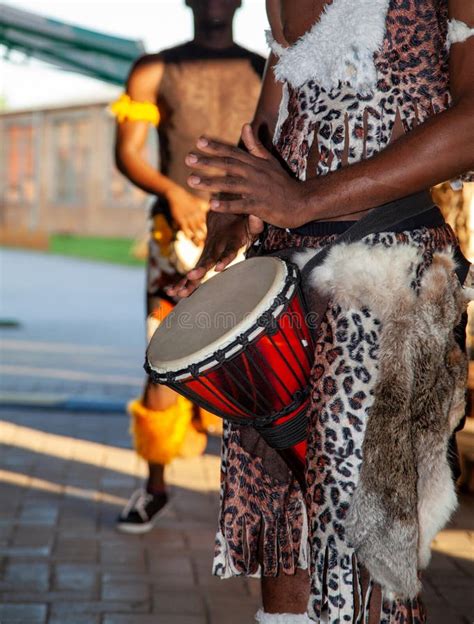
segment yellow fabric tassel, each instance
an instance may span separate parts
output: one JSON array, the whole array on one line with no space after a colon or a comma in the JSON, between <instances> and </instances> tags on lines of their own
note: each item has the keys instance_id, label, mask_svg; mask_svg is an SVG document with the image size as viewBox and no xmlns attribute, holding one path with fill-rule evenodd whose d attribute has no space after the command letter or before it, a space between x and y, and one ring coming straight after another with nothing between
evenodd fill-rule
<instances>
[{"instance_id":1,"label":"yellow fabric tassel","mask_svg":"<svg viewBox=\"0 0 474 624\"><path fill-rule=\"evenodd\" d=\"M208 411L203 408L200 408L200 418L203 429L209 433L209 434L220 435L223 433L223 419L216 415Z\"/></svg>"},{"instance_id":2,"label":"yellow fabric tassel","mask_svg":"<svg viewBox=\"0 0 474 624\"><path fill-rule=\"evenodd\" d=\"M129 95L123 93L118 99L109 106L109 110L117 119L119 123L123 123L125 121L143 121L148 122L156 126L158 126L160 119L160 114L157 106L151 102L138 102L131 99Z\"/></svg>"},{"instance_id":3,"label":"yellow fabric tassel","mask_svg":"<svg viewBox=\"0 0 474 624\"><path fill-rule=\"evenodd\" d=\"M158 214L153 217L153 221L152 236L159 246L161 255L167 258L171 255L172 248L171 244L174 237L174 233L167 220L163 214Z\"/></svg>"},{"instance_id":4,"label":"yellow fabric tassel","mask_svg":"<svg viewBox=\"0 0 474 624\"><path fill-rule=\"evenodd\" d=\"M187 457L201 454L205 448L206 436L197 432L192 425L193 409L191 402L179 395L176 404L164 410L153 410L144 406L141 400L137 399L128 403L128 411L132 418L131 427L136 452L148 462L164 465L168 464L174 459L182 454ZM192 454L191 449L196 449Z\"/></svg>"},{"instance_id":5,"label":"yellow fabric tassel","mask_svg":"<svg viewBox=\"0 0 474 624\"><path fill-rule=\"evenodd\" d=\"M184 439L179 452L179 458L190 458L199 456L203 454L207 445L207 435L203 432L197 429L193 421L191 422L186 431Z\"/></svg>"}]
</instances>

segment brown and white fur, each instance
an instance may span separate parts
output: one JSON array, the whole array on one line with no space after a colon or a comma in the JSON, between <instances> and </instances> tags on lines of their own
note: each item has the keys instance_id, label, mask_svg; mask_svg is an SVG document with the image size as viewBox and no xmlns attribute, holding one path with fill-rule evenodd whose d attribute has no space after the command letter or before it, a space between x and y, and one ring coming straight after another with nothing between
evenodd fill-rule
<instances>
[{"instance_id":1,"label":"brown and white fur","mask_svg":"<svg viewBox=\"0 0 474 624\"><path fill-rule=\"evenodd\" d=\"M451 253L437 253L417 284L415 272L420 260L416 245L399 245L391 248L369 247L362 242L334 246L323 265L315 269L310 278L310 286L344 309L368 307L382 324L378 377L363 446L363 461L359 480L347 518L347 533L359 560L368 570L375 581L381 584L387 596L409 598L416 596L420 590L419 571L429 564L431 541L448 520L456 506L455 488L447 458L448 440L464 413L464 398L468 359L455 340L454 331L473 293L462 288L454 272L455 264ZM299 253L295 259L301 265L308 256Z\"/></svg>"}]
</instances>

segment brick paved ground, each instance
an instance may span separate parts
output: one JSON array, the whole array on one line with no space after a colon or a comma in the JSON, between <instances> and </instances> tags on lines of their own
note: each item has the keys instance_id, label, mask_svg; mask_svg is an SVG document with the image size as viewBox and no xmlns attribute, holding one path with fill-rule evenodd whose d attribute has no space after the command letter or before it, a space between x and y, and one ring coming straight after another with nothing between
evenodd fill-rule
<instances>
[{"instance_id":1,"label":"brick paved ground","mask_svg":"<svg viewBox=\"0 0 474 624\"><path fill-rule=\"evenodd\" d=\"M245 580L218 581L210 575L211 554L217 505L218 472L217 441L211 443L212 451L201 458L175 462L169 473L174 499L154 530L144 537L121 535L114 530L114 517L143 475L143 467L129 448L126 419L122 416L16 411L3 411L0 426L0 501L0 623L8 624L250 624L258 605L258 582ZM437 538L433 560L426 582L426 597L433 624L469 624L474 612L474 498L466 498L451 527Z\"/></svg>"},{"instance_id":2,"label":"brick paved ground","mask_svg":"<svg viewBox=\"0 0 474 624\"><path fill-rule=\"evenodd\" d=\"M216 514L218 479L218 448L201 458L177 462L170 468L169 477L173 487L173 500L154 531L143 537L121 535L113 528L116 515L143 475L143 467L128 447L127 422L123 417L36 412L32 413L16 412L4 413L0 429L0 501L0 620L1 624L215 624L243 624L251 621L257 606L256 588L244 580L222 582L209 575Z\"/></svg>"}]
</instances>

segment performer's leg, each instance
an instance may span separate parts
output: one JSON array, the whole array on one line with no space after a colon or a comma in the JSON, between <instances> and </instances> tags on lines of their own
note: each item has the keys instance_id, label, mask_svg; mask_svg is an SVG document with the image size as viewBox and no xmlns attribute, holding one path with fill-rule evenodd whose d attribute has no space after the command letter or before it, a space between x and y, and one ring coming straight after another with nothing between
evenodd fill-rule
<instances>
[{"instance_id":1,"label":"performer's leg","mask_svg":"<svg viewBox=\"0 0 474 624\"><path fill-rule=\"evenodd\" d=\"M143 403L150 409L156 411L166 410L176 404L177 400L177 396L175 392L165 386L158 386L147 382L144 392ZM158 493L166 491L166 487L164 475L165 471L165 465L158 463L148 462L149 473L147 483L147 492L151 494Z\"/></svg>"},{"instance_id":2,"label":"performer's leg","mask_svg":"<svg viewBox=\"0 0 474 624\"><path fill-rule=\"evenodd\" d=\"M300 487L279 455L269 447L257 433L249 428L240 428L225 421L223 439L221 477L221 505L213 570L215 575L222 577L261 575L262 610L257 613L257 621L263 624L310 624L306 614L309 594L309 584L306 511Z\"/></svg>"},{"instance_id":3,"label":"performer's leg","mask_svg":"<svg viewBox=\"0 0 474 624\"><path fill-rule=\"evenodd\" d=\"M165 466L178 456L187 457L200 454L204 451L207 439L205 434L196 430L192 425L193 415L193 405L186 399L178 395L167 387L155 385L147 380L142 396L130 402L128 409L131 419L131 431L136 452L148 463L148 476L145 487L135 491L117 520L117 528L122 531L132 533L144 533L151 529L157 516L166 505L168 501L165 478ZM156 328L173 306L170 302L160 296L162 291L158 290L153 295L148 292L147 301L147 338L150 339Z\"/></svg>"},{"instance_id":4,"label":"performer's leg","mask_svg":"<svg viewBox=\"0 0 474 624\"><path fill-rule=\"evenodd\" d=\"M131 430L133 437L135 450L148 464L148 478L145 487L134 493L118 519L118 529L128 532L142 533L151 529L155 518L168 501L165 478L165 466L178 456L187 457L200 454L204 451L207 439L205 434L195 429L192 424L194 412L192 404L166 387L154 385L147 380L142 397L130 402L128 408L131 418ZM146 310L147 314L146 325L147 340L149 341L158 326L175 305L166 295L166 286L178 280L181 276L177 268L170 261L171 254L168 246L172 239L171 230L163 238L161 228L169 228L162 215L158 215L152 222L147 268Z\"/></svg>"},{"instance_id":5,"label":"performer's leg","mask_svg":"<svg viewBox=\"0 0 474 624\"><path fill-rule=\"evenodd\" d=\"M149 474L145 487L134 493L118 520L118 528L123 531L134 533L144 533L152 528L157 515L168 502L165 478L165 467L177 457L187 457L199 455L204 451L207 440L206 434L197 430L193 424L194 407L188 400L164 387L156 386L147 381L143 397L132 401L129 406L134 447L139 456L147 462Z\"/></svg>"}]
</instances>

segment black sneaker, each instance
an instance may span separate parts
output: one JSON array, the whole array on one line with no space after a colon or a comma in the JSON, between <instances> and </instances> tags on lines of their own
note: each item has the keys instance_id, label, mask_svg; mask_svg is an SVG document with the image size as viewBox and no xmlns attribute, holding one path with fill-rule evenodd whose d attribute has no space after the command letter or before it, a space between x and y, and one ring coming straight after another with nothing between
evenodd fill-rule
<instances>
[{"instance_id":1,"label":"black sneaker","mask_svg":"<svg viewBox=\"0 0 474 624\"><path fill-rule=\"evenodd\" d=\"M140 489L133 493L129 501L118 518L116 527L120 531L135 534L141 534L150 531L153 527L158 513L164 508L168 501L168 497L166 493L156 495L150 494L144 489Z\"/></svg>"}]
</instances>

